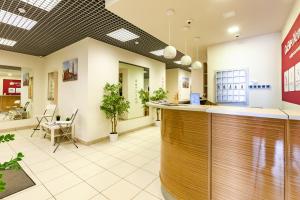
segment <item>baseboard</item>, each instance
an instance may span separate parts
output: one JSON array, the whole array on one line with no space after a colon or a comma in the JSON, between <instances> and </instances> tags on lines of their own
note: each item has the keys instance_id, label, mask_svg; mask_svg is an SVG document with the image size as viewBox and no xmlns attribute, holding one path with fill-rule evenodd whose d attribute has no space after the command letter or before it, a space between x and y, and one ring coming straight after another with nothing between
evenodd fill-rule
<instances>
[{"instance_id":1,"label":"baseboard","mask_svg":"<svg viewBox=\"0 0 300 200\"><path fill-rule=\"evenodd\" d=\"M80 143L88 146L94 144L101 142L108 141L109 141L109 136L104 136L106 137L102 137L95 140L89 141L88 142L80 139L78 138L75 139ZM119 133L120 136L123 136L132 132L140 130L154 125L154 123L150 123L152 124L147 125L132 129L122 132Z\"/></svg>"},{"instance_id":2,"label":"baseboard","mask_svg":"<svg viewBox=\"0 0 300 200\"><path fill-rule=\"evenodd\" d=\"M14 128L4 129L0 129L0 133L8 132L21 130L34 128L36 125L29 125L31 126L26 126Z\"/></svg>"}]
</instances>

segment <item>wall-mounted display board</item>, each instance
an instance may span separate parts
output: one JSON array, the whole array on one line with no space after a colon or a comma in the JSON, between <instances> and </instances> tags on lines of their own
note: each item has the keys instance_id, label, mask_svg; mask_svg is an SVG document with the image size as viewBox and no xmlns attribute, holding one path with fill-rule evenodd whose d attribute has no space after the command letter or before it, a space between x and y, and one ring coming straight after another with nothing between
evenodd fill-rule
<instances>
[{"instance_id":1,"label":"wall-mounted display board","mask_svg":"<svg viewBox=\"0 0 300 200\"><path fill-rule=\"evenodd\" d=\"M247 70L241 69L242 70L237 70L217 71L216 74L216 103L226 103L243 104L247 104L248 102L248 75Z\"/></svg>"},{"instance_id":2,"label":"wall-mounted display board","mask_svg":"<svg viewBox=\"0 0 300 200\"><path fill-rule=\"evenodd\" d=\"M282 100L288 102L300 105L300 13L288 34L282 44Z\"/></svg>"},{"instance_id":3,"label":"wall-mounted display board","mask_svg":"<svg viewBox=\"0 0 300 200\"><path fill-rule=\"evenodd\" d=\"M6 95L20 95L21 93L21 80L7 79L3 79L3 94Z\"/></svg>"}]
</instances>

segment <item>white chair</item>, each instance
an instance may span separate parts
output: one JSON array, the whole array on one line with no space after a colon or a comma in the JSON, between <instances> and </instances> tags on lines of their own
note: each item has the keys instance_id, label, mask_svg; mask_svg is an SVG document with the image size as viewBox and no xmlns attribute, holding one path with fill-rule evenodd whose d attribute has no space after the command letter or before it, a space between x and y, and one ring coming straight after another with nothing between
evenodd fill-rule
<instances>
[{"instance_id":1,"label":"white chair","mask_svg":"<svg viewBox=\"0 0 300 200\"><path fill-rule=\"evenodd\" d=\"M78 109L76 109L73 113L69 121L56 121L55 124L59 126L59 133L58 133L60 137L58 141L54 144L59 143L58 144L54 150L53 153L55 153L59 146L60 146L62 137L63 138L66 138L67 140L72 142L77 149L79 147L76 145L76 141L72 137L72 130L73 124L77 115L78 111Z\"/></svg>"},{"instance_id":2,"label":"white chair","mask_svg":"<svg viewBox=\"0 0 300 200\"><path fill-rule=\"evenodd\" d=\"M50 105L47 105L45 110L43 114L44 115L38 116L36 118L38 122L37 126L33 129L33 134L32 132L31 137L33 136L36 130L40 130L40 128L39 128L41 123L45 120L47 122L51 122L53 119L56 109L56 105L52 104L48 104Z\"/></svg>"}]
</instances>

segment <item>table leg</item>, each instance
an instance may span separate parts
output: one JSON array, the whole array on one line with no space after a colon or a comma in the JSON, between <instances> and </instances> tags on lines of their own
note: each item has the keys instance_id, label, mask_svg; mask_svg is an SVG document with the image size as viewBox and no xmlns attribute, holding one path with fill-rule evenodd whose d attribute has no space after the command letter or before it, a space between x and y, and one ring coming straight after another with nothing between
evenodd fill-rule
<instances>
[{"instance_id":1,"label":"table leg","mask_svg":"<svg viewBox=\"0 0 300 200\"><path fill-rule=\"evenodd\" d=\"M55 133L55 129L53 128L51 128L51 145L53 145L54 147L55 143L55 138L54 137Z\"/></svg>"}]
</instances>

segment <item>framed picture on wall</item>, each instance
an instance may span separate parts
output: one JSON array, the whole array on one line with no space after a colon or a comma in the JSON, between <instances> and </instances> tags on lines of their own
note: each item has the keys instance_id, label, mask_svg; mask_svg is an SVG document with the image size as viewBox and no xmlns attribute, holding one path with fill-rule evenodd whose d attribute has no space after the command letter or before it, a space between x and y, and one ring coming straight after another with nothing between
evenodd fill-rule
<instances>
[{"instance_id":1,"label":"framed picture on wall","mask_svg":"<svg viewBox=\"0 0 300 200\"><path fill-rule=\"evenodd\" d=\"M23 86L29 86L29 73L27 72L28 73L24 73L23 76Z\"/></svg>"},{"instance_id":2,"label":"framed picture on wall","mask_svg":"<svg viewBox=\"0 0 300 200\"><path fill-rule=\"evenodd\" d=\"M189 78L187 77L182 77L182 88L189 88L190 86Z\"/></svg>"},{"instance_id":3,"label":"framed picture on wall","mask_svg":"<svg viewBox=\"0 0 300 200\"><path fill-rule=\"evenodd\" d=\"M74 81L78 79L78 58L73 59L69 60L68 60L64 62L63 63L63 81L65 82L70 81Z\"/></svg>"}]
</instances>

